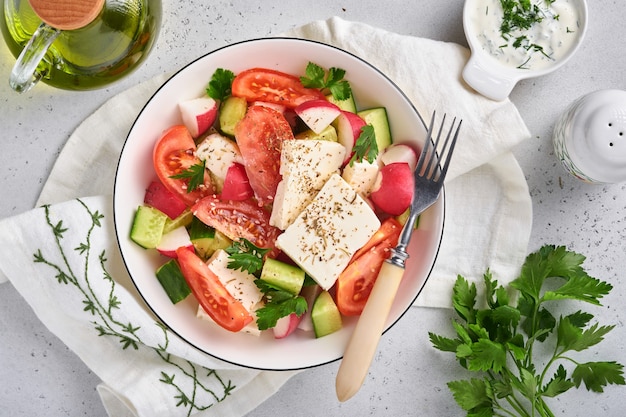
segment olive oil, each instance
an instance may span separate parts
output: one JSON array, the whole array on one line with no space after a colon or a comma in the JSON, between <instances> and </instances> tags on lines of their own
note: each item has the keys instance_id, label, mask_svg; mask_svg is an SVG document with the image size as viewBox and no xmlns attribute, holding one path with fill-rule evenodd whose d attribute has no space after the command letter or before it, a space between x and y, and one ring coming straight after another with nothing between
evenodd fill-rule
<instances>
[{"instance_id":1,"label":"olive oil","mask_svg":"<svg viewBox=\"0 0 626 417\"><path fill-rule=\"evenodd\" d=\"M37 69L42 81L58 88L73 90L85 90L99 88L118 80L138 67L145 59L157 36L161 21L161 0L106 0L103 9L95 20L85 27L74 30L62 31L52 44ZM14 56L18 56L41 22L30 6L28 0L5 0L0 13L0 28L6 43Z\"/></svg>"}]
</instances>

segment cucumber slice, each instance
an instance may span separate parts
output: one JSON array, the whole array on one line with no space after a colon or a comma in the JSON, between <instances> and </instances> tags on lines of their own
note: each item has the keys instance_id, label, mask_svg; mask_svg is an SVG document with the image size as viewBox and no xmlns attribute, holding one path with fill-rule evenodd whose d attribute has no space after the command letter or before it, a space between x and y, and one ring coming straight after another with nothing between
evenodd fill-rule
<instances>
[{"instance_id":1,"label":"cucumber slice","mask_svg":"<svg viewBox=\"0 0 626 417\"><path fill-rule=\"evenodd\" d=\"M342 325L341 315L334 301L328 291L322 291L316 299L311 310L311 318L316 339L337 331L341 329Z\"/></svg>"},{"instance_id":2,"label":"cucumber slice","mask_svg":"<svg viewBox=\"0 0 626 417\"><path fill-rule=\"evenodd\" d=\"M351 95L348 99L342 100L338 100L333 97L332 94L326 95L326 99L330 102L338 106L341 110L348 111L354 113L358 112L357 111L356 104L353 95Z\"/></svg>"},{"instance_id":3,"label":"cucumber slice","mask_svg":"<svg viewBox=\"0 0 626 417\"><path fill-rule=\"evenodd\" d=\"M309 129L295 135L296 139L321 140L333 141L336 142L338 141L336 129L331 125L329 125L321 132L319 134Z\"/></svg>"},{"instance_id":4,"label":"cucumber slice","mask_svg":"<svg viewBox=\"0 0 626 417\"><path fill-rule=\"evenodd\" d=\"M373 127L375 132L378 149L381 152L392 143L391 133L386 108L382 107L375 108L369 109L356 113L363 118L365 122Z\"/></svg>"},{"instance_id":5,"label":"cucumber slice","mask_svg":"<svg viewBox=\"0 0 626 417\"><path fill-rule=\"evenodd\" d=\"M165 223L168 217L167 215L156 209L148 206L139 206L136 212L131 229L130 238L136 243L144 248L149 249L156 248L162 237Z\"/></svg>"},{"instance_id":6,"label":"cucumber slice","mask_svg":"<svg viewBox=\"0 0 626 417\"><path fill-rule=\"evenodd\" d=\"M188 209L174 219L167 218L164 227L163 234L167 234L169 232L182 226L187 227L191 222L194 217L190 210Z\"/></svg>"},{"instance_id":7,"label":"cucumber slice","mask_svg":"<svg viewBox=\"0 0 626 417\"><path fill-rule=\"evenodd\" d=\"M406 210L401 214L397 216L396 217L396 221L397 219L399 223L404 226L405 224L408 220L410 213L410 208ZM421 216L418 216L413 227L413 230L418 229L420 221Z\"/></svg>"},{"instance_id":8,"label":"cucumber slice","mask_svg":"<svg viewBox=\"0 0 626 417\"><path fill-rule=\"evenodd\" d=\"M191 240L195 240L205 238L214 238L215 233L215 229L207 225L194 216L191 220L190 224L189 233Z\"/></svg>"},{"instance_id":9,"label":"cucumber slice","mask_svg":"<svg viewBox=\"0 0 626 417\"><path fill-rule=\"evenodd\" d=\"M184 299L191 293L191 291L176 261L172 259L160 267L156 272L156 276L158 280L173 304L175 304Z\"/></svg>"},{"instance_id":10,"label":"cucumber slice","mask_svg":"<svg viewBox=\"0 0 626 417\"><path fill-rule=\"evenodd\" d=\"M217 249L224 249L230 246L232 242L226 235L203 223L195 217L193 217L189 231L190 235L190 239L199 257L207 260Z\"/></svg>"},{"instance_id":11,"label":"cucumber slice","mask_svg":"<svg viewBox=\"0 0 626 417\"><path fill-rule=\"evenodd\" d=\"M234 136L234 129L237 124L244 116L247 110L247 103L245 99L231 96L224 101L221 107L219 117L220 130L225 134L230 136Z\"/></svg>"},{"instance_id":12,"label":"cucumber slice","mask_svg":"<svg viewBox=\"0 0 626 417\"><path fill-rule=\"evenodd\" d=\"M300 268L268 257L265 261L261 272L260 279L268 283L287 291L296 296L300 293L305 280L305 272Z\"/></svg>"}]
</instances>

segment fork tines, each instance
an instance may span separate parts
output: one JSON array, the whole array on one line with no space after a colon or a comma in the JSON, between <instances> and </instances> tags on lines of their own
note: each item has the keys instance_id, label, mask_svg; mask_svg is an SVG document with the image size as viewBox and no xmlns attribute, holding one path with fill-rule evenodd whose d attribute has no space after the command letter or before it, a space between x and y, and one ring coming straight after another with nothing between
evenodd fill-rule
<instances>
[{"instance_id":1,"label":"fork tines","mask_svg":"<svg viewBox=\"0 0 626 417\"><path fill-rule=\"evenodd\" d=\"M446 120L446 113L442 119L434 144L432 136L436 113L434 111L428 128L426 141L423 151L424 155L420 157L416 171L423 177L429 178L434 181L443 180L447 172L462 122L460 119L456 128L454 128L457 118L453 119L451 125L440 149L439 147ZM442 168L440 163L445 154L446 159ZM423 166L427 159L426 167ZM451 135L454 130L454 136ZM430 153L429 157L425 156ZM440 174L437 176L437 171Z\"/></svg>"}]
</instances>

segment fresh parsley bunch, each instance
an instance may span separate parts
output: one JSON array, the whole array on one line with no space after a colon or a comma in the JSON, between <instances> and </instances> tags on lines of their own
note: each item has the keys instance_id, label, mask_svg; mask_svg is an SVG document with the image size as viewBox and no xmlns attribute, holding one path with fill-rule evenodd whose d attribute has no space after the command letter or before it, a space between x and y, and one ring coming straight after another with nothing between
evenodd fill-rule
<instances>
[{"instance_id":1,"label":"fresh parsley bunch","mask_svg":"<svg viewBox=\"0 0 626 417\"><path fill-rule=\"evenodd\" d=\"M303 86L309 88L316 88L321 90L328 89L332 95L337 100L346 100L350 98L352 93L350 85L344 78L346 71L340 68L332 67L327 72L321 67L315 63L309 62L305 70L305 76L300 77L300 80Z\"/></svg>"},{"instance_id":2,"label":"fresh parsley bunch","mask_svg":"<svg viewBox=\"0 0 626 417\"><path fill-rule=\"evenodd\" d=\"M517 306L513 307L507 290L496 282L489 271L484 274L486 309L476 308L476 286L459 276L453 288L453 306L461 321L452 321L457 337L453 339L429 333L431 343L437 349L454 353L462 366L470 371L480 372L482 377L449 382L448 385L457 403L467 412L467 416L544 416L555 416L545 401L584 383L588 391L603 392L603 387L609 384L624 385L623 365L613 361L579 363L572 355L598 344L614 326L600 326L596 323L590 325L593 315L580 311L557 318L546 306L557 307L559 300L577 300L600 306L599 300L610 292L612 286L588 275L581 266L585 257L561 247L547 245L526 258L520 274L510 285L518 294ZM550 357L538 360L535 356L536 343L550 342L555 344Z\"/></svg>"}]
</instances>

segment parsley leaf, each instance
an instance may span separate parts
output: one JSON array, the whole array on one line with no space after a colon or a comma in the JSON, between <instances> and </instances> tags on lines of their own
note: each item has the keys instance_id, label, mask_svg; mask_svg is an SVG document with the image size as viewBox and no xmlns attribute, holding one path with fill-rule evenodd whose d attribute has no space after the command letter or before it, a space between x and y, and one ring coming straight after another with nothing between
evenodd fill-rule
<instances>
[{"instance_id":1,"label":"parsley leaf","mask_svg":"<svg viewBox=\"0 0 626 417\"><path fill-rule=\"evenodd\" d=\"M263 257L270 249L263 249L256 246L248 240L243 238L234 242L224 250L229 254L229 262L227 267L231 269L244 271L254 275L263 269Z\"/></svg>"},{"instance_id":2,"label":"parsley leaf","mask_svg":"<svg viewBox=\"0 0 626 417\"><path fill-rule=\"evenodd\" d=\"M371 163L375 161L379 152L374 128L370 125L367 125L361 128L361 132L353 148L353 154L350 160L350 166L352 166L354 162L362 162L364 159Z\"/></svg>"},{"instance_id":3,"label":"parsley leaf","mask_svg":"<svg viewBox=\"0 0 626 417\"><path fill-rule=\"evenodd\" d=\"M204 183L205 169L205 162L203 159L200 164L195 164L178 174L170 176L170 178L177 179L188 179L187 193L191 192L197 188Z\"/></svg>"},{"instance_id":4,"label":"parsley leaf","mask_svg":"<svg viewBox=\"0 0 626 417\"><path fill-rule=\"evenodd\" d=\"M556 319L546 306L547 302L554 308L557 301L565 299L586 302L593 305L600 305L600 299L612 289L611 285L589 276L582 267L584 256L557 246L546 245L526 258L518 278L506 289L495 281L489 270L484 274L485 302L478 302L476 287L460 275L453 287L453 305L459 319L452 322L455 338L429 333L430 340L434 348L446 352L452 352L465 369L480 373L482 377L450 382L448 386L459 406L473 416L483 415L534 416L555 416L545 401L584 383L587 389L599 393L609 384L626 385L623 365L613 361L603 361L580 363L567 354L585 350L600 343L615 326L602 326L590 321L594 318L591 314L580 311ZM534 349L535 343L555 342L553 348ZM570 377L561 362L575 364ZM537 358L535 351L553 356ZM517 299L517 306L509 305L512 299ZM516 290L518 297L509 292ZM548 381L549 372L554 372Z\"/></svg>"},{"instance_id":5,"label":"parsley leaf","mask_svg":"<svg viewBox=\"0 0 626 417\"><path fill-rule=\"evenodd\" d=\"M206 92L208 96L216 100L223 101L231 95L231 89L232 83L235 77L234 73L232 71L220 68L218 68L213 74L211 79L206 89Z\"/></svg>"},{"instance_id":6,"label":"parsley leaf","mask_svg":"<svg viewBox=\"0 0 626 417\"><path fill-rule=\"evenodd\" d=\"M264 307L256 310L257 320L257 325L260 331L275 327L277 322L280 318L285 317L293 313L297 314L299 318L308 308L305 298L301 296L295 296L291 293L258 278L255 283L260 290L264 295L266 302Z\"/></svg>"},{"instance_id":7,"label":"parsley leaf","mask_svg":"<svg viewBox=\"0 0 626 417\"><path fill-rule=\"evenodd\" d=\"M329 69L327 75L325 69L314 63L309 62L305 70L305 76L300 77L301 83L307 88L328 89L335 99L341 101L349 99L352 94L349 82L343 79L345 75L346 71L342 69L333 67Z\"/></svg>"}]
</instances>

